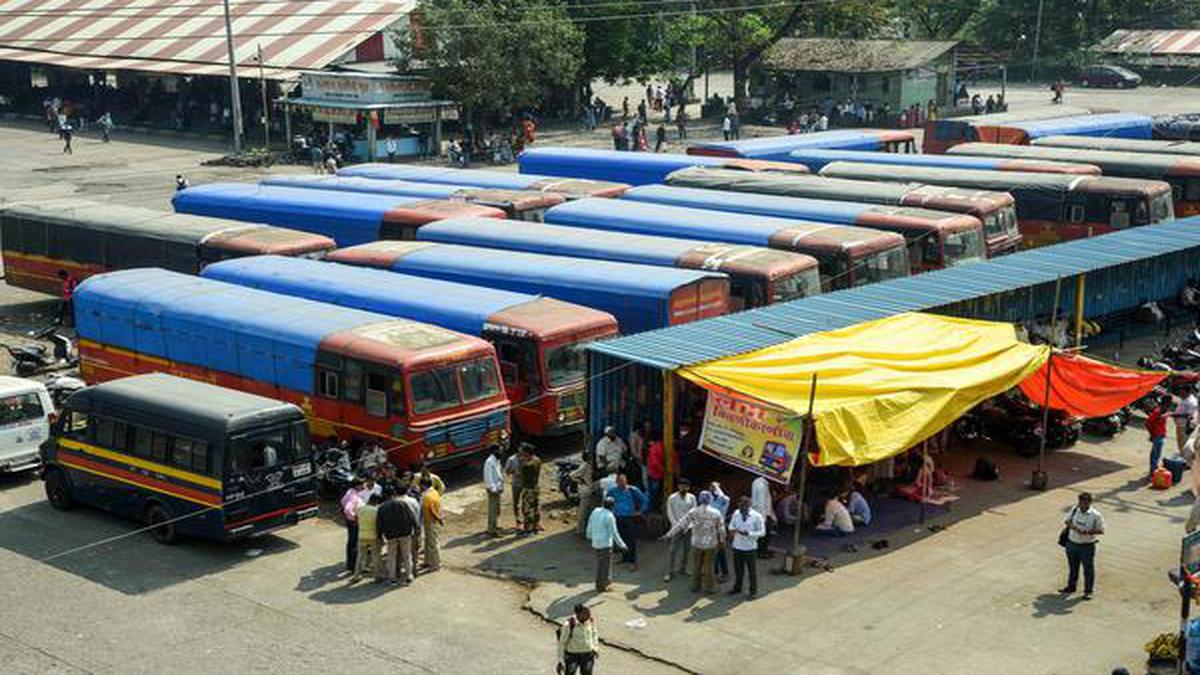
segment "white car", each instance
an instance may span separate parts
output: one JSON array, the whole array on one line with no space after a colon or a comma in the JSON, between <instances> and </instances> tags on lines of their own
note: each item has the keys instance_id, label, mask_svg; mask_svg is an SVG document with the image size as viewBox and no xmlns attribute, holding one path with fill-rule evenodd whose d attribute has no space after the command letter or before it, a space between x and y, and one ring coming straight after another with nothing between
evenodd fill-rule
<instances>
[{"instance_id":1,"label":"white car","mask_svg":"<svg viewBox=\"0 0 1200 675\"><path fill-rule=\"evenodd\" d=\"M40 464L39 445L48 438L51 420L55 410L51 398L43 384L32 380L8 376L0 376L0 472L11 472L35 468Z\"/></svg>"}]
</instances>

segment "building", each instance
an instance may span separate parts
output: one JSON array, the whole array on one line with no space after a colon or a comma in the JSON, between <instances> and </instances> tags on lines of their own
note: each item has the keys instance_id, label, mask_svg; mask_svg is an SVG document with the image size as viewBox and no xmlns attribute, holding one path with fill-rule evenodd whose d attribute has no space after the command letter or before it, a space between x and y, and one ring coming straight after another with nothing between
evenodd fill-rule
<instances>
[{"instance_id":1,"label":"building","mask_svg":"<svg viewBox=\"0 0 1200 675\"><path fill-rule=\"evenodd\" d=\"M1176 69L1200 69L1200 30L1116 30L1091 50L1102 55L1103 60L1131 66Z\"/></svg>"},{"instance_id":2,"label":"building","mask_svg":"<svg viewBox=\"0 0 1200 675\"><path fill-rule=\"evenodd\" d=\"M952 102L957 41L863 40L824 38L784 38L769 49L751 74L751 96L770 106L782 100L786 93L799 106L815 105L830 99L834 101L855 100L881 108L887 106L894 110L935 100L941 107Z\"/></svg>"}]
</instances>

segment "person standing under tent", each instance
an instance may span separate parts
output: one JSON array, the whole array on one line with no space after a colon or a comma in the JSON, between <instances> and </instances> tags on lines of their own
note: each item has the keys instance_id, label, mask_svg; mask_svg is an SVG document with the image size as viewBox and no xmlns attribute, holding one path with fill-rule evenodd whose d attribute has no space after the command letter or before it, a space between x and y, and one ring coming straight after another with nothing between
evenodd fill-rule
<instances>
[{"instance_id":1,"label":"person standing under tent","mask_svg":"<svg viewBox=\"0 0 1200 675\"><path fill-rule=\"evenodd\" d=\"M665 511L671 528L696 505L696 497L690 493L690 482L682 478L678 483L677 490L668 497ZM668 568L662 580L669 582L676 571L676 559L680 560L678 570L681 575L687 575L690 536L685 532L681 532L671 538L669 544Z\"/></svg>"},{"instance_id":2,"label":"person standing under tent","mask_svg":"<svg viewBox=\"0 0 1200 675\"><path fill-rule=\"evenodd\" d=\"M770 534L774 531L776 518L773 508L773 501L768 480L762 476L757 476L751 485L750 503L753 509L763 516L767 529L767 534L757 539L759 558L770 558L769 545Z\"/></svg>"}]
</instances>

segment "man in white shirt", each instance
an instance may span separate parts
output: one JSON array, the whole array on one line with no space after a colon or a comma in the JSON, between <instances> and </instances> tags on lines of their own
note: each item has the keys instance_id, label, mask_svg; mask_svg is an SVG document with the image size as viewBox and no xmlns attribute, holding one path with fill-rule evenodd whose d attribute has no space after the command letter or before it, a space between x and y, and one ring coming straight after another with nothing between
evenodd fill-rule
<instances>
[{"instance_id":1,"label":"man in white shirt","mask_svg":"<svg viewBox=\"0 0 1200 675\"><path fill-rule=\"evenodd\" d=\"M1175 408L1171 415L1174 420L1177 449L1182 453L1189 436L1195 427L1195 423L1200 406L1195 391L1191 386L1187 386L1184 391L1180 392Z\"/></svg>"},{"instance_id":2,"label":"man in white shirt","mask_svg":"<svg viewBox=\"0 0 1200 675\"><path fill-rule=\"evenodd\" d=\"M500 449L496 444L489 447L488 456L483 465L483 476L487 498L487 535L493 537L498 536L498 520L501 507L501 498L504 487L504 477L503 468L499 457Z\"/></svg>"},{"instance_id":3,"label":"man in white shirt","mask_svg":"<svg viewBox=\"0 0 1200 675\"><path fill-rule=\"evenodd\" d=\"M393 136L389 136L385 143L385 149L389 163L395 163L395 157L398 151L398 144L396 140Z\"/></svg>"},{"instance_id":4,"label":"man in white shirt","mask_svg":"<svg viewBox=\"0 0 1200 675\"><path fill-rule=\"evenodd\" d=\"M667 498L666 511L670 526L674 527L696 504L696 497L690 493L690 482L686 479L680 479L676 491ZM670 581L676 569L676 560L679 559L679 573L686 576L690 537L687 532L681 531L670 538L668 571L664 576L664 581Z\"/></svg>"},{"instance_id":5,"label":"man in white shirt","mask_svg":"<svg viewBox=\"0 0 1200 675\"><path fill-rule=\"evenodd\" d=\"M848 509L836 495L831 492L827 492L823 520L815 529L817 533L832 536L843 536L853 533L855 529L851 515Z\"/></svg>"},{"instance_id":6,"label":"man in white shirt","mask_svg":"<svg viewBox=\"0 0 1200 675\"><path fill-rule=\"evenodd\" d=\"M750 507L750 499L744 496L739 499L738 508L730 519L729 530L732 534L732 543L735 573L734 588L728 593L735 596L741 592L743 581L747 571L749 576L749 589L748 596L751 600L757 596L757 577L756 564L758 541L767 535L764 517Z\"/></svg>"},{"instance_id":7,"label":"man in white shirt","mask_svg":"<svg viewBox=\"0 0 1200 675\"><path fill-rule=\"evenodd\" d=\"M763 516L769 534L774 527L776 517L773 508L773 501L768 480L764 476L759 476L751 483L751 493L750 498L751 508ZM769 536L765 535L758 540L758 553L760 558L769 558L770 554L768 550Z\"/></svg>"},{"instance_id":8,"label":"man in white shirt","mask_svg":"<svg viewBox=\"0 0 1200 675\"><path fill-rule=\"evenodd\" d=\"M610 425L605 428L603 437L596 444L596 456L597 468L603 473L616 473L620 471L627 447L623 440L617 435L615 427Z\"/></svg>"},{"instance_id":9,"label":"man in white shirt","mask_svg":"<svg viewBox=\"0 0 1200 675\"><path fill-rule=\"evenodd\" d=\"M1068 583L1058 592L1068 594L1076 591L1080 566L1084 569L1084 600L1090 600L1094 590L1094 560L1097 537L1105 532L1105 523L1101 513L1092 507L1092 494L1084 492L1079 495L1077 505L1068 510L1064 523L1067 530L1065 548L1068 564Z\"/></svg>"}]
</instances>

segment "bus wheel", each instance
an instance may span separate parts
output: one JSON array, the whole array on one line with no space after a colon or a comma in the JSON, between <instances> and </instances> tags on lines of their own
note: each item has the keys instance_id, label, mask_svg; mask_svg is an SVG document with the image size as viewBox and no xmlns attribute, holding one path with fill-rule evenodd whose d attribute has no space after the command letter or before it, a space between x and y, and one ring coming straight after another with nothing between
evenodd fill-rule
<instances>
[{"instance_id":1,"label":"bus wheel","mask_svg":"<svg viewBox=\"0 0 1200 675\"><path fill-rule=\"evenodd\" d=\"M146 521L152 535L160 544L174 544L178 538L178 533L169 513L162 505L156 503L151 505L147 510Z\"/></svg>"},{"instance_id":2,"label":"bus wheel","mask_svg":"<svg viewBox=\"0 0 1200 675\"><path fill-rule=\"evenodd\" d=\"M66 477L60 469L49 469L45 475L44 480L44 487L47 499L55 509L64 511L72 509L75 503L71 493L70 486Z\"/></svg>"}]
</instances>

